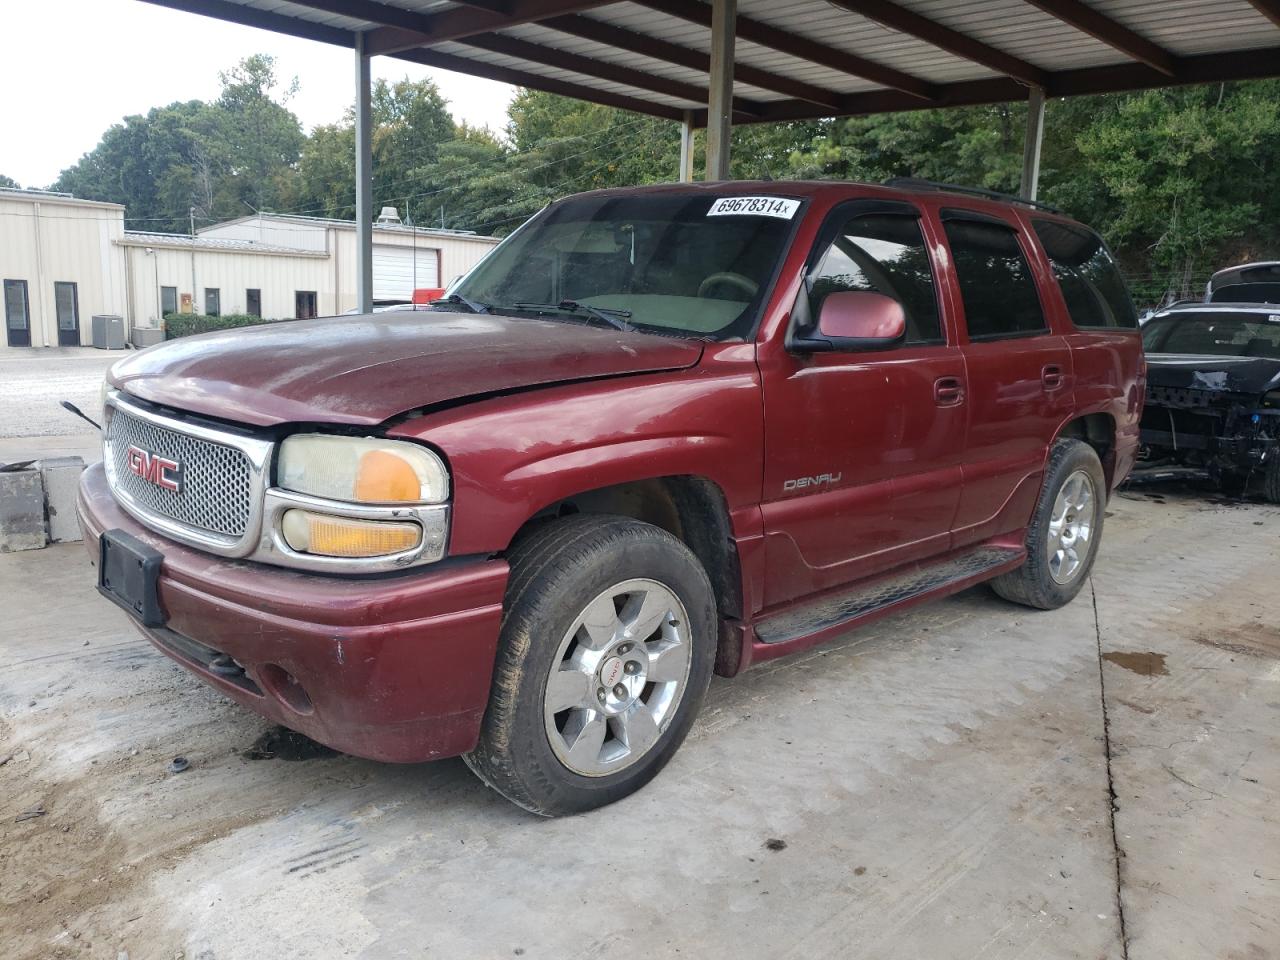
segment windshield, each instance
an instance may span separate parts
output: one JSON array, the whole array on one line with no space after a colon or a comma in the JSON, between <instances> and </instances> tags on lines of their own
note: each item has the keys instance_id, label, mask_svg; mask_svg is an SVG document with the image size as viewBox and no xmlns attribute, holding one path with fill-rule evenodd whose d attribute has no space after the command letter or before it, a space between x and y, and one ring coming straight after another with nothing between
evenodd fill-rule
<instances>
[{"instance_id":1,"label":"windshield","mask_svg":"<svg viewBox=\"0 0 1280 960\"><path fill-rule=\"evenodd\" d=\"M544 312L571 300L582 306L566 308L565 313L591 318L589 307L615 312L640 329L720 339L747 336L770 285L802 201L779 197L720 197L700 193L580 197L560 202L543 211L485 258L453 291L498 313Z\"/></svg>"},{"instance_id":2,"label":"windshield","mask_svg":"<svg viewBox=\"0 0 1280 960\"><path fill-rule=\"evenodd\" d=\"M1244 314L1196 312L1154 318L1146 324L1142 333L1145 351L1153 353L1212 355L1280 359L1280 314Z\"/></svg>"}]
</instances>

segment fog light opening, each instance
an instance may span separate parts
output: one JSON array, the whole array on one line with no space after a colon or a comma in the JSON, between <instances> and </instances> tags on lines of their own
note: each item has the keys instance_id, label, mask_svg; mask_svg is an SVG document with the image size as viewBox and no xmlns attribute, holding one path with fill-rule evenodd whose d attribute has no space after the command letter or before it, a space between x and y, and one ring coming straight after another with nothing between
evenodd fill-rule
<instances>
[{"instance_id":1,"label":"fog light opening","mask_svg":"<svg viewBox=\"0 0 1280 960\"><path fill-rule=\"evenodd\" d=\"M265 664L258 669L259 681L272 695L292 711L301 715L311 715L314 711L314 707L310 698L301 684L294 676L280 666L273 664Z\"/></svg>"}]
</instances>

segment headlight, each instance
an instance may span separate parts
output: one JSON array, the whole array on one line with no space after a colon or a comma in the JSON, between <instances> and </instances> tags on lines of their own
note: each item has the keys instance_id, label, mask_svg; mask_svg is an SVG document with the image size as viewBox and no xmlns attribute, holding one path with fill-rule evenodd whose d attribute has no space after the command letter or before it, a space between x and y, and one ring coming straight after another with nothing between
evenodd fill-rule
<instances>
[{"instance_id":1,"label":"headlight","mask_svg":"<svg viewBox=\"0 0 1280 960\"><path fill-rule=\"evenodd\" d=\"M402 503L436 504L448 501L450 480L442 460L430 450L412 443L374 438L360 438L313 434L289 436L281 446L278 468L278 485L287 490L328 499L359 503L397 504Z\"/></svg>"}]
</instances>

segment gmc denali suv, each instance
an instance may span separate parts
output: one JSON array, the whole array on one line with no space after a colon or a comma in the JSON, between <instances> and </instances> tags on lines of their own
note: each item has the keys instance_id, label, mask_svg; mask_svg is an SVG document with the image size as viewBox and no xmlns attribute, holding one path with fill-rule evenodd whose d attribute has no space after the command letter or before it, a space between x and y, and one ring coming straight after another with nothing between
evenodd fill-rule
<instances>
[{"instance_id":1,"label":"gmc denali suv","mask_svg":"<svg viewBox=\"0 0 1280 960\"><path fill-rule=\"evenodd\" d=\"M920 601L988 580L1002 597L1041 609L1064 605L1082 588L1095 558L1108 495L1130 470L1137 446L1145 373L1135 314L1111 255L1095 233L1046 208L935 185L733 182L603 191L554 202L508 238L429 312L382 313L240 329L166 343L117 362L104 385L104 463L84 473L79 510L102 593L123 607L158 648L241 705L340 750L377 760L411 762L458 755L488 784L529 811L552 816L595 808L639 789L668 761L693 724L713 671L728 676Z\"/></svg>"}]
</instances>

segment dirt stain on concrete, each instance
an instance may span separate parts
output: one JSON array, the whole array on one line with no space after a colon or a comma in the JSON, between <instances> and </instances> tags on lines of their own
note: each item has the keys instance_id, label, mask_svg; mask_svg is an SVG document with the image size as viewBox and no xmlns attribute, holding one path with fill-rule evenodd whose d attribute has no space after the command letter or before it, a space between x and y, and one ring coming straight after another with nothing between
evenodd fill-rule
<instances>
[{"instance_id":1,"label":"dirt stain on concrete","mask_svg":"<svg viewBox=\"0 0 1280 960\"><path fill-rule=\"evenodd\" d=\"M1169 674L1165 664L1166 658L1165 654L1150 651L1146 652L1126 652L1113 651L1102 654L1102 659L1115 664L1125 669L1143 676L1165 676Z\"/></svg>"},{"instance_id":2,"label":"dirt stain on concrete","mask_svg":"<svg viewBox=\"0 0 1280 960\"><path fill-rule=\"evenodd\" d=\"M1264 626L1259 623L1243 623L1232 630L1227 630L1218 636L1192 636L1194 643L1246 657L1256 657L1262 659L1280 659L1280 631L1276 627Z\"/></svg>"}]
</instances>

